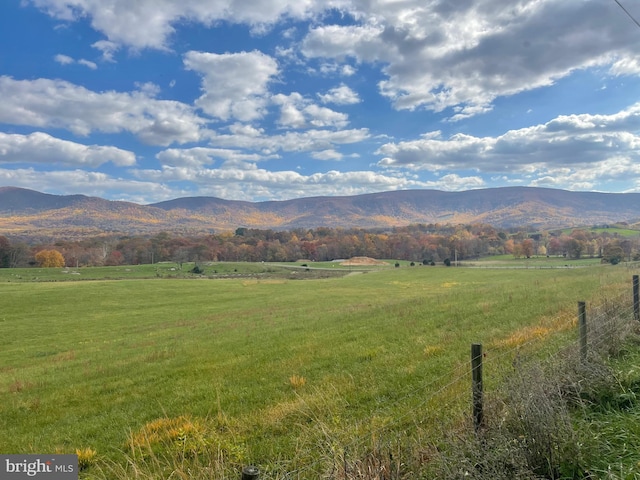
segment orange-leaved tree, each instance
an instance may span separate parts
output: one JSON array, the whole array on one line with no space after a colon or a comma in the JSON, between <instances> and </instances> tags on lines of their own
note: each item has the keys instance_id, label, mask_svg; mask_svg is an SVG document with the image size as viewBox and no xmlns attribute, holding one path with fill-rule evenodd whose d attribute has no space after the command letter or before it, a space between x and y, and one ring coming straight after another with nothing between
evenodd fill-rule
<instances>
[{"instance_id":1,"label":"orange-leaved tree","mask_svg":"<svg viewBox=\"0 0 640 480\"><path fill-rule=\"evenodd\" d=\"M41 267L65 267L65 260L63 256L59 251L51 249L52 250L44 250L40 251L35 255L35 259Z\"/></svg>"}]
</instances>

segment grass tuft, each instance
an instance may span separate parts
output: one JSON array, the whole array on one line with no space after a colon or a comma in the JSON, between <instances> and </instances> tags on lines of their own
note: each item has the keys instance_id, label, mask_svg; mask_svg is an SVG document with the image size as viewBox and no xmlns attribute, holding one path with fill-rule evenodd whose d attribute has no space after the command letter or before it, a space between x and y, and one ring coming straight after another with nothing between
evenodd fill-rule
<instances>
[{"instance_id":1,"label":"grass tuft","mask_svg":"<svg viewBox=\"0 0 640 480\"><path fill-rule=\"evenodd\" d=\"M80 471L86 470L90 467L95 464L97 452L93 449L89 447L84 448L76 449L75 452L78 458L78 467Z\"/></svg>"},{"instance_id":2,"label":"grass tuft","mask_svg":"<svg viewBox=\"0 0 640 480\"><path fill-rule=\"evenodd\" d=\"M289 382L291 386L295 389L299 389L305 386L307 382L305 378L305 377L297 375L293 375L289 378Z\"/></svg>"}]
</instances>

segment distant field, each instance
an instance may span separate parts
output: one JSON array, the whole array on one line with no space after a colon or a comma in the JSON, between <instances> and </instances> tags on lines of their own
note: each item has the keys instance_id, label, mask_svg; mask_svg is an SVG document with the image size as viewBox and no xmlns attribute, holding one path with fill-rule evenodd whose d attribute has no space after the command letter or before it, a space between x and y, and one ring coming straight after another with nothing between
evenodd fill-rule
<instances>
[{"instance_id":1,"label":"distant field","mask_svg":"<svg viewBox=\"0 0 640 480\"><path fill-rule=\"evenodd\" d=\"M5 269L0 268L0 282L30 282L139 279L194 279L209 278L213 279L250 277L257 278L314 278L332 276L341 276L354 271L369 271L389 268L393 268L396 261L388 260L387 266L373 265L362 265L352 266L342 265L338 262L319 262L303 261L287 263L213 262L198 263L201 273L193 273L194 263L185 263L181 265L171 262L136 265L100 267L31 268ZM400 266L409 266L411 262L399 261Z\"/></svg>"},{"instance_id":2,"label":"distant field","mask_svg":"<svg viewBox=\"0 0 640 480\"><path fill-rule=\"evenodd\" d=\"M533 349L575 337L571 320L556 321L564 314L574 315L577 300L590 301L628 290L633 272L622 266L598 266L576 269L481 269L433 267L382 268L368 273L296 281L289 270L262 264L235 264L207 266L225 277L189 281L170 264L157 266L83 268L62 273L60 269L0 270L0 432L0 453L74 452L76 448L94 448L100 459L123 463L126 450L144 435L152 436L154 425L175 424L175 448L185 448L186 442L218 447L233 465L255 463L266 469L322 468L332 449L369 445L375 437L422 436L438 427L463 422L468 410L467 367L470 343L485 343L489 357L507 369L519 344L533 341ZM500 380L498 370L487 376L488 386ZM296 275L314 272L301 267ZM80 277L91 281L61 281ZM235 278L232 274L256 274Z\"/></svg>"},{"instance_id":3,"label":"distant field","mask_svg":"<svg viewBox=\"0 0 640 480\"><path fill-rule=\"evenodd\" d=\"M460 263L465 266L482 266L480 267L494 266L528 268L546 268L550 267L563 268L593 266L601 264L601 258L595 258L587 257L579 259L569 259L559 256L534 256L530 258L516 258L511 254L505 254L485 257L477 259L466 260Z\"/></svg>"}]
</instances>

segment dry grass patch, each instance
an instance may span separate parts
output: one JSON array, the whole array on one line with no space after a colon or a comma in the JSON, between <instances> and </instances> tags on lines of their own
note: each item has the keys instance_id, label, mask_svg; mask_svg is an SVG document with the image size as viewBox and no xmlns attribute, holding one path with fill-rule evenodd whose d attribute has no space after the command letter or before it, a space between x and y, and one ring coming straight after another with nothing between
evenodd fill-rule
<instances>
[{"instance_id":1,"label":"dry grass patch","mask_svg":"<svg viewBox=\"0 0 640 480\"><path fill-rule=\"evenodd\" d=\"M305 386L306 384L306 380L303 376L297 375L293 375L289 378L289 382L292 387L297 390Z\"/></svg>"},{"instance_id":2,"label":"dry grass patch","mask_svg":"<svg viewBox=\"0 0 640 480\"><path fill-rule=\"evenodd\" d=\"M504 347L508 348L512 348L521 346L537 340L541 340L548 337L553 334L575 329L577 320L575 315L566 314L560 315L550 318L545 316L537 325L527 326L516 330L512 334L505 338L497 340L491 343L490 346L496 348Z\"/></svg>"},{"instance_id":3,"label":"dry grass patch","mask_svg":"<svg viewBox=\"0 0 640 480\"><path fill-rule=\"evenodd\" d=\"M77 449L76 448L75 452L78 457L78 466L79 470L85 470L94 464L96 459L97 452L93 449L89 447Z\"/></svg>"}]
</instances>

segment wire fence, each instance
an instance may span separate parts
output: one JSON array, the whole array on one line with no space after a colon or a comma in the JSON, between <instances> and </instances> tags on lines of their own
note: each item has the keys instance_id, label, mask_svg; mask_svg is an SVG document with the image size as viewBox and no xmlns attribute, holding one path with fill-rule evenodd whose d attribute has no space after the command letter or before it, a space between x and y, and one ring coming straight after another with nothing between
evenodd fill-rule
<instances>
[{"instance_id":1,"label":"wire fence","mask_svg":"<svg viewBox=\"0 0 640 480\"><path fill-rule=\"evenodd\" d=\"M444 429L457 428L463 430L470 427L481 428L486 418L484 413L478 416L476 377L473 372L472 359L479 354L476 349L470 358L462 359L452 368L436 378L430 378L387 404L384 410L370 413L383 417L387 411L402 412L382 425L370 427L363 433L346 442L333 438L330 429L325 430L326 444L317 448L327 449L328 453L301 465L284 462L278 467L271 467L269 472L262 472L260 467L246 466L241 473L242 480L288 479L292 480L315 479L384 479L401 478L392 473L401 471L403 459L393 455L392 443L405 435L415 434L422 424L438 424ZM638 275L633 275L633 289L589 303L579 301L575 312L559 314L540 326L532 327L522 335L483 346L480 361L484 372L492 372L491 390L484 393L494 396L505 396L504 386L501 381L509 369L513 372L525 363L542 362L575 367L585 363L593 356L605 357L622 347L626 334L639 322ZM398 407L410 403L411 409ZM453 413L447 410L451 405L455 406ZM382 444L388 449L382 454ZM424 449L428 455L428 445Z\"/></svg>"}]
</instances>

